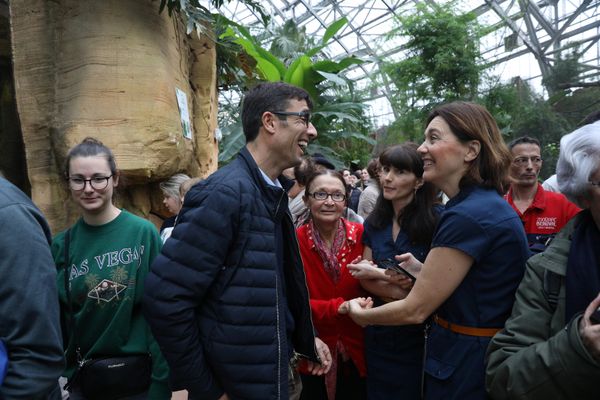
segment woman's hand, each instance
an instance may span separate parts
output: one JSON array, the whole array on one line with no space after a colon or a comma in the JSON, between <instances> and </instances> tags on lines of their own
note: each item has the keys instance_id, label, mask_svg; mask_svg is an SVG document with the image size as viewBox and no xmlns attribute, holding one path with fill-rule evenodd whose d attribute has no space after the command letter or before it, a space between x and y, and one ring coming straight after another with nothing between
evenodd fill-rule
<instances>
[{"instance_id":1,"label":"woman's hand","mask_svg":"<svg viewBox=\"0 0 600 400\"><path fill-rule=\"evenodd\" d=\"M399 265L410 273L417 279L424 265L412 255L413 254L409 252L400 255L396 255L395 258L399 263Z\"/></svg>"},{"instance_id":2,"label":"woman's hand","mask_svg":"<svg viewBox=\"0 0 600 400\"><path fill-rule=\"evenodd\" d=\"M359 325L364 327L369 324L361 317L363 310L372 308L373 304L371 297L363 298L365 297L359 297L346 302L348 307L348 313L352 320Z\"/></svg>"},{"instance_id":3,"label":"woman's hand","mask_svg":"<svg viewBox=\"0 0 600 400\"><path fill-rule=\"evenodd\" d=\"M590 319L590 317L595 310L600 306L600 293L588 306L585 311L583 316L580 321L579 326L579 332L583 343L588 352L593 356L595 360L600 361L600 324L594 324Z\"/></svg>"},{"instance_id":4,"label":"woman's hand","mask_svg":"<svg viewBox=\"0 0 600 400\"><path fill-rule=\"evenodd\" d=\"M360 280L367 279L385 279L385 277L382 270L377 267L373 262L368 260L363 260L360 256L347 265L347 267L353 277Z\"/></svg>"},{"instance_id":5,"label":"woman's hand","mask_svg":"<svg viewBox=\"0 0 600 400\"><path fill-rule=\"evenodd\" d=\"M399 286L402 289L408 292L413 287L414 283L411 279L406 276L406 275L391 269L384 270L389 282Z\"/></svg>"},{"instance_id":6,"label":"woman's hand","mask_svg":"<svg viewBox=\"0 0 600 400\"><path fill-rule=\"evenodd\" d=\"M315 336L315 345L318 357L321 361L321 364L306 360L306 367L309 373L320 376L326 374L330 370L332 363L332 359L330 351L328 347L322 340Z\"/></svg>"},{"instance_id":7,"label":"woman's hand","mask_svg":"<svg viewBox=\"0 0 600 400\"><path fill-rule=\"evenodd\" d=\"M347 314L349 310L349 308L348 301L344 301L338 308L338 314Z\"/></svg>"}]
</instances>

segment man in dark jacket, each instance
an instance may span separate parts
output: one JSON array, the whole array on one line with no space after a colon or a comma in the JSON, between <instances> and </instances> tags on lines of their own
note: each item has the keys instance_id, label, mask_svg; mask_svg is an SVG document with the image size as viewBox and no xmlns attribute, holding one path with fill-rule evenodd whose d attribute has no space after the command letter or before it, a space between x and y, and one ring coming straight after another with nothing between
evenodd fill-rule
<instances>
[{"instance_id":1,"label":"man in dark jacket","mask_svg":"<svg viewBox=\"0 0 600 400\"><path fill-rule=\"evenodd\" d=\"M0 375L0 399L60 399L61 395L58 379L64 368L64 362L58 298L56 283L56 268L50 252L51 235L50 230L42 214L33 204L29 198L13 185L0 177L0 277L0 341L7 350L8 366L5 377Z\"/></svg>"},{"instance_id":2,"label":"man in dark jacket","mask_svg":"<svg viewBox=\"0 0 600 400\"><path fill-rule=\"evenodd\" d=\"M300 163L308 142L318 135L310 120L311 101L306 91L284 83L263 83L248 91L242 105L242 122L247 144L234 161L191 189L186 195L177 225L153 265L146 281L144 304L145 315L171 369L172 389L187 389L191 399L289 399L291 388L288 379L290 361L295 353L309 362L309 369L318 374L325 372L328 363L319 364L319 356L330 357L319 340L315 340L304 273L294 229L288 208L288 197L284 189L292 183L280 176L283 170Z\"/></svg>"}]
</instances>

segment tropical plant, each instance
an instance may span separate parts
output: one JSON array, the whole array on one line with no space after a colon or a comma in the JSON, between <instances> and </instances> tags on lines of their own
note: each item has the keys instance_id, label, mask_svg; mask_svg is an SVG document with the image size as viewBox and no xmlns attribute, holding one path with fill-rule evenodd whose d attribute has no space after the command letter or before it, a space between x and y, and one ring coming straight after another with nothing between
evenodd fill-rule
<instances>
[{"instance_id":1,"label":"tropical plant","mask_svg":"<svg viewBox=\"0 0 600 400\"><path fill-rule=\"evenodd\" d=\"M220 38L238 46L255 61L255 70L260 79L273 82L282 81L304 88L310 94L314 104L312 121L319 134L319 140L310 146L314 150L327 156L340 166L357 159L357 149L361 148L357 143L362 142L363 150L365 145L372 146L374 143L367 133L370 126L363 106L354 96L352 82L344 77L343 71L352 65L362 63L360 59L350 56L337 61L318 59L318 55L326 48L332 38L347 22L346 18L342 18L329 26L320 42L316 44L310 39L305 39L304 43L313 47L303 50L299 47L295 51L296 57L279 57L264 48L258 39L251 34L248 29L230 21ZM223 129L224 139L221 146L220 161L225 162L243 146L243 138L240 123L233 123ZM295 35L304 36L302 29L292 28L289 21L279 32ZM271 43L271 48L280 55L282 44L289 41L276 38Z\"/></svg>"},{"instance_id":2,"label":"tropical plant","mask_svg":"<svg viewBox=\"0 0 600 400\"><path fill-rule=\"evenodd\" d=\"M573 125L560 114L555 111L549 103L531 89L528 84L519 79L514 79L512 83L498 85L483 93L479 100L494 116L504 136L506 142L521 136L529 136L537 138L542 143L542 154L544 162L539 176L546 178L554 173L557 159L560 140L562 136L572 130Z\"/></svg>"},{"instance_id":3,"label":"tropical plant","mask_svg":"<svg viewBox=\"0 0 600 400\"><path fill-rule=\"evenodd\" d=\"M396 141L418 139L422 134L422 123L429 109L436 104L457 99L472 99L476 97L482 69L478 44L480 28L473 13L458 13L454 3L447 3L442 6L431 2L417 3L415 14L397 17L397 27L388 35L390 39L400 35L407 38L405 46L408 57L400 61L384 63L384 70L395 87L392 106L401 117L390 126L388 140Z\"/></svg>"},{"instance_id":4,"label":"tropical plant","mask_svg":"<svg viewBox=\"0 0 600 400\"><path fill-rule=\"evenodd\" d=\"M180 12L185 16L188 34L195 30L199 36L204 35L212 36L212 25L215 15L207 8L201 4L199 0L161 0L159 8L159 12L163 12L166 7L170 16L175 12ZM240 0L239 2L245 4L254 12L259 14L264 25L266 25L270 19L270 17L259 3L253 0ZM231 3L232 0L210 0L209 2L214 8L218 9L226 3Z\"/></svg>"},{"instance_id":5,"label":"tropical plant","mask_svg":"<svg viewBox=\"0 0 600 400\"><path fill-rule=\"evenodd\" d=\"M550 94L562 93L565 85L576 83L582 71L582 68L579 62L581 55L576 48L563 55L563 53L558 53L557 57L547 76L543 78L542 82L546 87Z\"/></svg>"}]
</instances>

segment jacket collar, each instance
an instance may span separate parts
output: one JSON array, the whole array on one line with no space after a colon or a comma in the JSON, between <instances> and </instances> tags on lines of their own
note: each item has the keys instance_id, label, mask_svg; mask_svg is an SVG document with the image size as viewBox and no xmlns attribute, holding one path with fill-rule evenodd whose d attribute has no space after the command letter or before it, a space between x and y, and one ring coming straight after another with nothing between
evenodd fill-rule
<instances>
[{"instance_id":1,"label":"jacket collar","mask_svg":"<svg viewBox=\"0 0 600 400\"><path fill-rule=\"evenodd\" d=\"M262 176L261 171L256 162L249 151L245 145L238 154L238 158L245 164L250 172L253 179L256 183L260 185L261 189L272 186L266 183ZM277 179L280 183L285 191L287 193L292 186L294 185L294 181L287 178L283 175L280 175Z\"/></svg>"},{"instance_id":2,"label":"jacket collar","mask_svg":"<svg viewBox=\"0 0 600 400\"><path fill-rule=\"evenodd\" d=\"M546 199L545 192L541 184L538 181L537 185L537 189L532 202L529 206L526 211L532 208L543 210L546 208ZM511 206L514 206L513 194L513 190L511 186L505 196L505 198Z\"/></svg>"},{"instance_id":3,"label":"jacket collar","mask_svg":"<svg viewBox=\"0 0 600 400\"><path fill-rule=\"evenodd\" d=\"M287 190L291 186L289 184L289 180L283 181L284 177L280 176L278 179L284 189L270 185L266 182L256 162L246 147L241 149L238 155L238 159L243 163L249 172L254 182L259 188L262 194L262 198L270 212L272 216L275 220L280 220L286 213L289 214ZM284 184L288 186L286 190Z\"/></svg>"}]
</instances>

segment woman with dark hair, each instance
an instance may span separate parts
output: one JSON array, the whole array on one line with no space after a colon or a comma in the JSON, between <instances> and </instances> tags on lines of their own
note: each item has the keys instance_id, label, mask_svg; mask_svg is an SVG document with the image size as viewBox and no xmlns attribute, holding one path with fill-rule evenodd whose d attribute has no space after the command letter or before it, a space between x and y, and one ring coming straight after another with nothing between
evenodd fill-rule
<instances>
[{"instance_id":1,"label":"woman with dark hair","mask_svg":"<svg viewBox=\"0 0 600 400\"><path fill-rule=\"evenodd\" d=\"M515 212L501 196L504 190L510 155L493 118L484 107L472 103L454 102L435 108L428 117L424 143L418 149L424 164L423 180L440 188L449 198L435 230L430 250L413 287L405 298L372 308L372 302L364 306L364 299L350 301L350 315L358 324L407 325L423 322L437 310L428 338L425 366L425 399L485 399L485 350L492 336L502 328L511 311L517 287L522 277L529 251L523 226ZM404 267L417 267L415 260L407 260Z\"/></svg>"},{"instance_id":2,"label":"woman with dark hair","mask_svg":"<svg viewBox=\"0 0 600 400\"><path fill-rule=\"evenodd\" d=\"M366 372L364 357L364 344L363 329L347 316L347 301L365 294L357 280L352 277L346 266L349 261L362 254L363 248L361 240L363 229L362 225L348 221L342 217L347 201L346 185L341 174L331 170L323 169L314 173L307 181L304 200L310 213L309 221L297 229L298 241L306 275L310 298L310 304L315 328L321 338L328 346L332 355L332 367L325 376L302 375L303 387L301 399L312 400L326 399L355 400L362 400L366 398L364 379Z\"/></svg>"},{"instance_id":3,"label":"woman with dark hair","mask_svg":"<svg viewBox=\"0 0 600 400\"><path fill-rule=\"evenodd\" d=\"M115 206L113 196L120 178L112 151L96 139L87 138L67 152L65 178L73 200L81 211L82 217L71 227L53 238L52 252L57 268L57 279L65 348L66 368L65 375L69 380L70 399L102 398L107 399L168 399L172 396L168 384L168 369L140 309L145 279L150 265L159 252L161 244L157 230L151 223ZM114 360L112 371L109 366L101 371L97 369L107 357ZM101 376L100 372L110 374L111 380ZM127 368L134 365L133 371Z\"/></svg>"},{"instance_id":4,"label":"woman with dark hair","mask_svg":"<svg viewBox=\"0 0 600 400\"><path fill-rule=\"evenodd\" d=\"M376 306L405 297L412 284L408 277L390 271L387 276L383 265L384 260L398 260L392 263L403 265L400 261L414 257L423 262L428 252L441 206L436 207L436 190L431 184L423 183L423 163L415 145L411 142L386 148L379 158L381 166L380 181L382 190L374 209L365 222L363 240L365 247L361 257L348 266L355 278L359 278L363 287L372 294ZM368 326L365 330L365 348L368 372L367 379L368 398L372 400L397 398L420 399L424 344L424 323L406 326Z\"/></svg>"}]
</instances>

